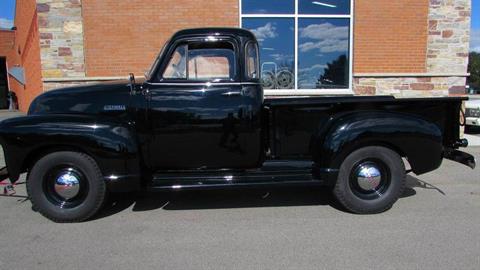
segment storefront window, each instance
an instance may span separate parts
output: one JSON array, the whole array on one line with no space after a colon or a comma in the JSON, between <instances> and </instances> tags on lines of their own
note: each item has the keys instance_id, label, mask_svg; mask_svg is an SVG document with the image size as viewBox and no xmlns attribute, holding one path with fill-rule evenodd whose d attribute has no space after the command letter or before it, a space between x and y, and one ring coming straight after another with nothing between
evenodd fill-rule
<instances>
[{"instance_id":1,"label":"storefront window","mask_svg":"<svg viewBox=\"0 0 480 270\"><path fill-rule=\"evenodd\" d=\"M301 0L282 1L278 0L257 1L251 0L240 0L241 7L241 27L251 30L256 35L260 49L260 72L264 88L271 93L283 93L292 94L299 90L311 90L312 94L320 94L329 90L346 90L351 92L352 79L351 70L351 29L352 25L351 4L350 0L325 0L321 1ZM286 92L270 92L276 90L291 90Z\"/></svg>"}]
</instances>

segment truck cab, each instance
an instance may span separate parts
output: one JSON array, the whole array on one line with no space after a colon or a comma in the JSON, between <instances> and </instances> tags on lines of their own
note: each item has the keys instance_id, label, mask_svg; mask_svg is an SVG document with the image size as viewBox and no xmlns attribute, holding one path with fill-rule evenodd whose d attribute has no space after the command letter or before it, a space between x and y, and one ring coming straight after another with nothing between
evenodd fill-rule
<instances>
[{"instance_id":1,"label":"truck cab","mask_svg":"<svg viewBox=\"0 0 480 270\"><path fill-rule=\"evenodd\" d=\"M142 87L140 102L145 98L147 110L145 121L147 133L143 135L151 139L144 146L144 151L148 153L148 167L154 170L188 169L253 168L260 166L263 159L261 119L263 96L263 90L260 84L258 66L258 45L251 32L244 30L212 29L183 30L175 34L166 46Z\"/></svg>"}]
</instances>

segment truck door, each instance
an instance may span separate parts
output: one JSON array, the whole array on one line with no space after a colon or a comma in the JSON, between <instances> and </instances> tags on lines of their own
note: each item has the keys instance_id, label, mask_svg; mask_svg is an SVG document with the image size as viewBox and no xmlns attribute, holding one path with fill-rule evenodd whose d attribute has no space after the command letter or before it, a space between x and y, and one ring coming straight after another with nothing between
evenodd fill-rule
<instances>
[{"instance_id":1,"label":"truck door","mask_svg":"<svg viewBox=\"0 0 480 270\"><path fill-rule=\"evenodd\" d=\"M152 137L147 146L149 153L149 162L152 168L158 170L238 168L249 168L258 166L260 155L260 124L259 109L262 101L250 88L243 85L239 80L241 70L237 40L232 38L215 38L214 40L198 39L183 40L173 44L165 65L160 68L157 81L147 84L149 88L147 98L148 116Z\"/></svg>"}]
</instances>

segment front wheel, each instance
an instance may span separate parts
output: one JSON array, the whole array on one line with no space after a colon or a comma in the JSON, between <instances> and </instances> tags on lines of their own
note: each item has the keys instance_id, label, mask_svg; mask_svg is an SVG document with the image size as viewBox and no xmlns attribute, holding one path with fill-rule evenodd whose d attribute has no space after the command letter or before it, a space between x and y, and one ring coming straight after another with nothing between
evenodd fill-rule
<instances>
[{"instance_id":1,"label":"front wheel","mask_svg":"<svg viewBox=\"0 0 480 270\"><path fill-rule=\"evenodd\" d=\"M385 147L373 146L369 146L357 150L348 155L343 162L340 168L339 174L333 192L337 200L348 210L354 213L363 214L370 214L382 212L390 208L402 194L405 186L405 168L401 157L395 152Z\"/></svg>"},{"instance_id":2,"label":"front wheel","mask_svg":"<svg viewBox=\"0 0 480 270\"><path fill-rule=\"evenodd\" d=\"M44 216L55 222L81 222L93 216L101 207L104 201L106 193L106 186L99 168L94 160L90 156L78 152L62 151L48 154L37 161L29 173L27 181L27 191L33 207Z\"/></svg>"}]
</instances>

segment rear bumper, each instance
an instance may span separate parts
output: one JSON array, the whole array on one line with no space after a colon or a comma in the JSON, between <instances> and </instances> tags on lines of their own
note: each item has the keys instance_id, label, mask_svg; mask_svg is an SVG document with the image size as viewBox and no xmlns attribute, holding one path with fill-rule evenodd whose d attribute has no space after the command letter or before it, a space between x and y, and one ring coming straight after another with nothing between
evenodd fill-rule
<instances>
[{"instance_id":1,"label":"rear bumper","mask_svg":"<svg viewBox=\"0 0 480 270\"><path fill-rule=\"evenodd\" d=\"M444 157L451 160L465 165L473 169L476 167L476 162L474 156L473 156L469 154L458 150L452 149L447 149L444 154Z\"/></svg>"}]
</instances>

